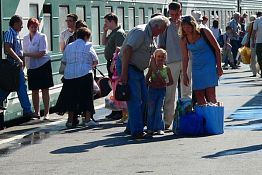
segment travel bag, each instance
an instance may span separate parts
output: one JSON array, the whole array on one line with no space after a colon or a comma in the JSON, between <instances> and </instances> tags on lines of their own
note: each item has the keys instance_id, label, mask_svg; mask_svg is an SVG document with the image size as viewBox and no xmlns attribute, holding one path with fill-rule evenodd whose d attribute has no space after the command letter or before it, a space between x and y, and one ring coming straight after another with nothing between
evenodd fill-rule
<instances>
[{"instance_id":1,"label":"travel bag","mask_svg":"<svg viewBox=\"0 0 262 175\"><path fill-rule=\"evenodd\" d=\"M196 113L197 114L204 117L205 119L205 132L208 134L215 134L213 135L219 134L223 134L224 132L224 106L212 106L208 105L202 106L196 105L194 108L194 109Z\"/></svg>"}]
</instances>

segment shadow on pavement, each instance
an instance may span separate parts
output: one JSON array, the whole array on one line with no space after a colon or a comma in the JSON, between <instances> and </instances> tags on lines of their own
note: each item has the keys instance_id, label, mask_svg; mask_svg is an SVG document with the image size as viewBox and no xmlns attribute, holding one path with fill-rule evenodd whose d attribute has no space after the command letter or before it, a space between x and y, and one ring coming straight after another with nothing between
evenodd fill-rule
<instances>
[{"instance_id":1,"label":"shadow on pavement","mask_svg":"<svg viewBox=\"0 0 262 175\"><path fill-rule=\"evenodd\" d=\"M203 158L207 158L211 159L220 157L233 155L242 154L248 153L256 151L262 150L262 146L260 143L259 145L247 146L248 147L239 148L231 149L218 152L217 153L201 157Z\"/></svg>"},{"instance_id":2,"label":"shadow on pavement","mask_svg":"<svg viewBox=\"0 0 262 175\"><path fill-rule=\"evenodd\" d=\"M151 139L135 140L131 139L131 137L123 133L114 133L116 134L112 135L113 137L108 138L91 142L85 143L81 145L72 146L68 147L60 148L49 153L54 154L69 154L86 152L97 147L102 147L100 146L107 147L112 147L121 146L129 144L142 144L146 143L155 142L166 141L181 138L171 134L173 135L168 135L160 137L155 137Z\"/></svg>"},{"instance_id":3,"label":"shadow on pavement","mask_svg":"<svg viewBox=\"0 0 262 175\"><path fill-rule=\"evenodd\" d=\"M261 131L262 129L262 107L261 103L262 99L262 91L260 91L260 92L247 102L241 107L239 108L227 118L230 119L230 120L226 126L226 128L231 129L245 129L253 131ZM238 123L234 124L235 121L241 121L244 123Z\"/></svg>"}]
</instances>

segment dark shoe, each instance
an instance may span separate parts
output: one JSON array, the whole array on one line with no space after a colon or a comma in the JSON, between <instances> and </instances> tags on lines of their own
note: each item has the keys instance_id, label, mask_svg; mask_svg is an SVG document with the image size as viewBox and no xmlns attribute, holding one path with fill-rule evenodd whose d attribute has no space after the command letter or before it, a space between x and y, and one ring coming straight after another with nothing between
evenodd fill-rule
<instances>
[{"instance_id":1,"label":"dark shoe","mask_svg":"<svg viewBox=\"0 0 262 175\"><path fill-rule=\"evenodd\" d=\"M238 69L239 68L235 65L230 68L234 69Z\"/></svg>"},{"instance_id":2,"label":"dark shoe","mask_svg":"<svg viewBox=\"0 0 262 175\"><path fill-rule=\"evenodd\" d=\"M6 110L6 108L0 105L0 110Z\"/></svg>"},{"instance_id":3,"label":"dark shoe","mask_svg":"<svg viewBox=\"0 0 262 175\"><path fill-rule=\"evenodd\" d=\"M152 139L153 138L152 135L148 134L144 132L140 133L139 133L132 136L132 138L136 140L147 139Z\"/></svg>"},{"instance_id":4,"label":"dark shoe","mask_svg":"<svg viewBox=\"0 0 262 175\"><path fill-rule=\"evenodd\" d=\"M67 129L71 129L76 127L76 125L75 124L70 122L66 122L66 125Z\"/></svg>"},{"instance_id":5,"label":"dark shoe","mask_svg":"<svg viewBox=\"0 0 262 175\"><path fill-rule=\"evenodd\" d=\"M127 135L131 135L131 131L130 130L126 128L124 131L125 134Z\"/></svg>"},{"instance_id":6,"label":"dark shoe","mask_svg":"<svg viewBox=\"0 0 262 175\"><path fill-rule=\"evenodd\" d=\"M110 119L114 116L114 112L112 111L109 115L105 116L105 118Z\"/></svg>"},{"instance_id":7,"label":"dark shoe","mask_svg":"<svg viewBox=\"0 0 262 175\"><path fill-rule=\"evenodd\" d=\"M117 114L114 115L110 118L113 120L120 120L122 118L122 114L117 113Z\"/></svg>"},{"instance_id":8,"label":"dark shoe","mask_svg":"<svg viewBox=\"0 0 262 175\"><path fill-rule=\"evenodd\" d=\"M252 77L256 77L256 75L251 75L253 76L249 76Z\"/></svg>"},{"instance_id":9,"label":"dark shoe","mask_svg":"<svg viewBox=\"0 0 262 175\"><path fill-rule=\"evenodd\" d=\"M40 119L40 116L32 112L28 113L23 114L24 117L30 118L34 119L32 118L39 119Z\"/></svg>"}]
</instances>

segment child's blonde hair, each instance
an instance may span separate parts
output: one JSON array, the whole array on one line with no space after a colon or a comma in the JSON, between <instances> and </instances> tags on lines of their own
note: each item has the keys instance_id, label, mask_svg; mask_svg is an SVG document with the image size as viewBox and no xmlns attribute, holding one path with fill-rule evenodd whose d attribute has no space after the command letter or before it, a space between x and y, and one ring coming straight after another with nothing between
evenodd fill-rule
<instances>
[{"instance_id":1,"label":"child's blonde hair","mask_svg":"<svg viewBox=\"0 0 262 175\"><path fill-rule=\"evenodd\" d=\"M153 54L154 57L157 55L155 54L159 52L164 55L165 61L167 57L167 53L166 50L162 49L163 48L159 48L155 50Z\"/></svg>"}]
</instances>

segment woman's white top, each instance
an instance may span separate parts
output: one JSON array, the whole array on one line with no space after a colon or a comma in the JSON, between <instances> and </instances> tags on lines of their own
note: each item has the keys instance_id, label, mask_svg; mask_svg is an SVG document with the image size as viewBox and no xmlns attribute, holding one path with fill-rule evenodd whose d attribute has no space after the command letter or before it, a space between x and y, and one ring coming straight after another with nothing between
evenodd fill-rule
<instances>
[{"instance_id":1,"label":"woman's white top","mask_svg":"<svg viewBox=\"0 0 262 175\"><path fill-rule=\"evenodd\" d=\"M216 28L212 27L211 30L216 39L218 39L218 38L221 34L221 30L218 28Z\"/></svg>"},{"instance_id":2,"label":"woman's white top","mask_svg":"<svg viewBox=\"0 0 262 175\"><path fill-rule=\"evenodd\" d=\"M65 62L66 64L64 72L64 78L67 79L72 79L81 77L93 72L93 68L92 66L94 61L98 61L98 58L96 53L91 43L89 42L85 42L85 41L81 39L77 39L77 40L72 43L71 43L66 47L63 55L62 62Z\"/></svg>"},{"instance_id":3,"label":"woman's white top","mask_svg":"<svg viewBox=\"0 0 262 175\"><path fill-rule=\"evenodd\" d=\"M48 53L48 49L47 38L45 34L37 32L32 39L33 40L30 40L30 36L29 34L25 36L24 35L23 44L23 52L26 53L32 53L45 51L46 55L42 56L44 57L39 58L25 57L25 64L27 69L35 69L43 65L48 61L50 60L50 56L46 53Z\"/></svg>"}]
</instances>

